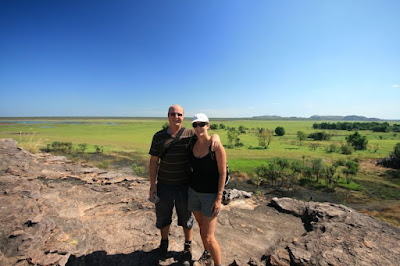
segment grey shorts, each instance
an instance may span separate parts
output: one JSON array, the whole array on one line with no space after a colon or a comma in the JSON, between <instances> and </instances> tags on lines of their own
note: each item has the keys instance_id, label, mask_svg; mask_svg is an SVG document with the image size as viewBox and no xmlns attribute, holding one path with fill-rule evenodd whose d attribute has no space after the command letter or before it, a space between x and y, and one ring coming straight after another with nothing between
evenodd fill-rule
<instances>
[{"instance_id":1,"label":"grey shorts","mask_svg":"<svg viewBox=\"0 0 400 266\"><path fill-rule=\"evenodd\" d=\"M178 218L178 225L188 229L192 228L194 224L194 218L192 214L188 209L187 203L188 201L188 185L172 185L157 183L157 194L160 200L156 205L156 217L157 219L156 224L156 228L161 229L171 224L174 205Z\"/></svg>"},{"instance_id":2,"label":"grey shorts","mask_svg":"<svg viewBox=\"0 0 400 266\"><path fill-rule=\"evenodd\" d=\"M188 209L193 212L194 211L199 211L205 216L209 217L213 217L213 209L211 209L215 199L217 197L217 193L203 193L197 192L189 187L188 192Z\"/></svg>"}]
</instances>

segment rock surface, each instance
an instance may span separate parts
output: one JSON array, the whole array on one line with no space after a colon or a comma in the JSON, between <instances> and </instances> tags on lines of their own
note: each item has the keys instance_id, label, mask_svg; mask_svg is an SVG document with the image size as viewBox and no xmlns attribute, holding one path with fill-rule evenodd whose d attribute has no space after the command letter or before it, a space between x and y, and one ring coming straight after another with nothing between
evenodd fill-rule
<instances>
[{"instance_id":1,"label":"rock surface","mask_svg":"<svg viewBox=\"0 0 400 266\"><path fill-rule=\"evenodd\" d=\"M19 148L14 140L0 138L0 265L178 265L183 250L183 233L176 225L176 217L171 228L170 247L167 259L159 263L155 250L159 243L160 235L155 226L154 205L146 200L150 183L145 179L126 175L116 171L108 171L76 164L61 156L53 156L49 154L31 154ZM216 236L221 246L224 265L368 265L396 265L400 258L400 233L399 229L340 205L325 203L303 202L285 198L272 200L268 207L268 202L245 193L234 191L219 216ZM203 252L197 224L194 233L193 250L194 258L198 258Z\"/></svg>"}]
</instances>

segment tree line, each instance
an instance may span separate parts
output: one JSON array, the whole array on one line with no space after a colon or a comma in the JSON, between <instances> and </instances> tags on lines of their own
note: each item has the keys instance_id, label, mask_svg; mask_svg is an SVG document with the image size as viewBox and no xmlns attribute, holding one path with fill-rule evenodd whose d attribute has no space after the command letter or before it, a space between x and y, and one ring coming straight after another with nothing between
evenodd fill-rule
<instances>
[{"instance_id":1,"label":"tree line","mask_svg":"<svg viewBox=\"0 0 400 266\"><path fill-rule=\"evenodd\" d=\"M392 126L387 122L380 123L378 122L335 122L337 123L331 122L333 123L327 122L324 122L320 123L314 123L313 126L314 129L319 129L342 130L354 131L363 130L370 130L374 132L400 132L400 124L393 124Z\"/></svg>"}]
</instances>

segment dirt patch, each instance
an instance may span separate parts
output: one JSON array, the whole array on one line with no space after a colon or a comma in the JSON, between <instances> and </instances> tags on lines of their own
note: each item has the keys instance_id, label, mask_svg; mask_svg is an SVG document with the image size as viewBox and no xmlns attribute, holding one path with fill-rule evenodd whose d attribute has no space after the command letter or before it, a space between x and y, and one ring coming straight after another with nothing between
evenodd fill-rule
<instances>
[{"instance_id":1,"label":"dirt patch","mask_svg":"<svg viewBox=\"0 0 400 266\"><path fill-rule=\"evenodd\" d=\"M360 161L360 166L361 170L366 171L364 172L369 172L384 171L388 170L388 169L379 165L377 165L377 160L373 159L367 159L369 160L365 160L361 162Z\"/></svg>"}]
</instances>

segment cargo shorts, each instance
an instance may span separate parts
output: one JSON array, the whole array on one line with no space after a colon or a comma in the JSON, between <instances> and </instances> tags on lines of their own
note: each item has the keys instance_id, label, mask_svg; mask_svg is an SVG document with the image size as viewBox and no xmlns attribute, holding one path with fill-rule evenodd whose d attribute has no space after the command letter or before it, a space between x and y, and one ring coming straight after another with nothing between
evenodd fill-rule
<instances>
[{"instance_id":1,"label":"cargo shorts","mask_svg":"<svg viewBox=\"0 0 400 266\"><path fill-rule=\"evenodd\" d=\"M188 209L188 185L171 185L157 182L157 194L160 200L156 205L156 227L160 229L164 228L172 223L172 217L174 205L178 218L178 225L184 227L182 228L191 229L194 224L194 218L192 214Z\"/></svg>"}]
</instances>

